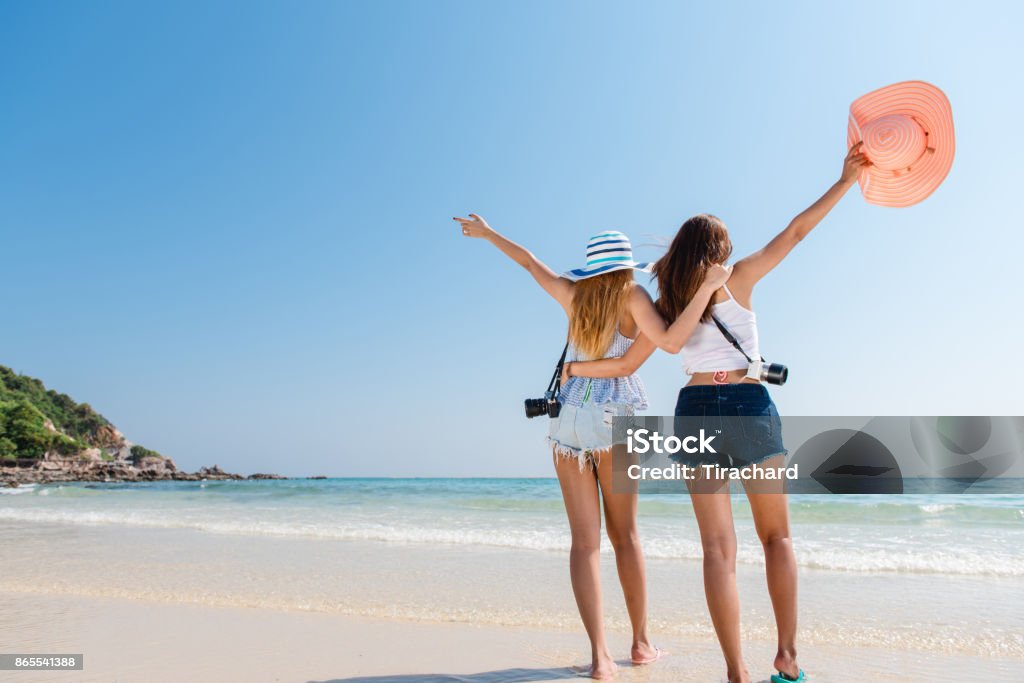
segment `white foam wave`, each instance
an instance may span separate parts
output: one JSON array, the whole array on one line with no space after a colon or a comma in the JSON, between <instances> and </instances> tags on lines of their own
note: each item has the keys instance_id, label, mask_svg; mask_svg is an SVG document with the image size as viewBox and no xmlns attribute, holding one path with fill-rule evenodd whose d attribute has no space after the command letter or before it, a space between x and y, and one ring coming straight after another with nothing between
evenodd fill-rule
<instances>
[{"instance_id":1,"label":"white foam wave","mask_svg":"<svg viewBox=\"0 0 1024 683\"><path fill-rule=\"evenodd\" d=\"M146 528L187 529L211 533L238 535L296 537L326 540L494 547L543 551L566 552L570 538L568 529L561 525L535 525L531 527L456 526L437 519L435 527L382 521L303 520L287 521L246 518L217 519L177 513L174 517L150 511L144 512L0 508L0 520L94 526L125 526ZM972 553L958 553L924 544L915 545L889 538L883 547L865 547L797 537L797 560L801 566L814 569L867 573L902 573L1024 577L1024 563L1020 558L992 550L978 550ZM699 540L674 534L652 533L643 538L645 553L649 558L696 561L703 558ZM758 566L764 562L758 543L748 541L740 544L738 562ZM606 538L601 549L606 553L612 552Z\"/></svg>"},{"instance_id":2,"label":"white foam wave","mask_svg":"<svg viewBox=\"0 0 1024 683\"><path fill-rule=\"evenodd\" d=\"M16 495L30 493L39 485L35 483L31 483L27 484L21 484L16 487L4 487L0 488L0 495Z\"/></svg>"},{"instance_id":3,"label":"white foam wave","mask_svg":"<svg viewBox=\"0 0 1024 683\"><path fill-rule=\"evenodd\" d=\"M951 504L926 504L918 506L921 511L931 514L935 514L950 510L956 509L958 506Z\"/></svg>"}]
</instances>

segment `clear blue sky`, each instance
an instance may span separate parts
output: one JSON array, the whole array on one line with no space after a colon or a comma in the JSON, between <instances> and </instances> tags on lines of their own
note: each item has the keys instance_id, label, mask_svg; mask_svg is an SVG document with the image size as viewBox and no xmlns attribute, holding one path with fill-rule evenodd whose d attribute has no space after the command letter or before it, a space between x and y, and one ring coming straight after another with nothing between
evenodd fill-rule
<instances>
[{"instance_id":1,"label":"clear blue sky","mask_svg":"<svg viewBox=\"0 0 1024 683\"><path fill-rule=\"evenodd\" d=\"M854 190L808 240L754 292L766 357L791 366L791 383L773 392L783 414L1022 414L1020 282L1022 164L1015 135L1024 103L1020 83L1022 12L1018 3L829 3L665 4L416 2L8 2L0 2L0 284L0 362L94 405L135 440L170 455L187 470L215 462L232 471L336 475L550 475L545 420L525 420L521 401L542 391L566 328L561 311L529 278L484 242L463 239L450 216L475 211L561 271L581 264L586 238L597 230L622 229L639 245L670 237L689 214L712 211L729 224L739 257L759 247L834 181L841 167L849 102L869 90L903 79L927 79L945 90L953 105L959 150L947 182L923 204L898 211L867 205ZM656 413L670 414L683 376L679 359L659 352L642 370Z\"/></svg>"}]
</instances>

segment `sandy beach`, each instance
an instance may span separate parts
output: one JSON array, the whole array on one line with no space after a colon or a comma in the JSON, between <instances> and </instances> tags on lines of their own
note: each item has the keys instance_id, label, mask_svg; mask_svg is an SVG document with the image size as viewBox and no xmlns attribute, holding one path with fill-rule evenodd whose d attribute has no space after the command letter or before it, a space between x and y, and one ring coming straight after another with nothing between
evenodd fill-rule
<instances>
[{"instance_id":1,"label":"sandy beach","mask_svg":"<svg viewBox=\"0 0 1024 683\"><path fill-rule=\"evenodd\" d=\"M267 609L206 607L132 600L1 591L0 611L3 615L6 650L77 652L85 654L84 672L7 673L6 681L195 681L414 683L442 682L493 683L579 679L572 665L584 665L586 641L582 634L511 627L475 626L469 624L417 622ZM856 669L861 677L887 682L963 680L978 676L980 670L1007 680L1019 680L1024 671L1024 663L993 662L965 656L906 653L900 654L878 648L845 648L839 644L804 647L802 655L816 667L813 681L851 681L845 673ZM653 666L635 667L620 658L620 681L722 681L718 650L711 641L697 642L665 639L671 655ZM747 648L751 661L770 661L771 644L758 642ZM611 640L619 652L628 652L628 635L616 631Z\"/></svg>"},{"instance_id":2,"label":"sandy beach","mask_svg":"<svg viewBox=\"0 0 1024 683\"><path fill-rule=\"evenodd\" d=\"M370 504L354 489L343 497L321 495L329 483L162 484L145 490L121 487L39 489L0 499L0 627L4 652L82 653L86 664L82 672L6 673L6 681L471 681L477 683L573 679L590 656L570 592L565 550L557 548L562 513L542 495L533 513L508 482L500 482L502 505L489 509L482 485L462 484L458 495L441 483L415 483L429 493L388 496L376 483ZM1024 602L1024 580L992 554L988 574L974 564L956 564L936 550L933 569L921 570L911 554L886 569L831 569L798 543L801 581L800 659L815 681L1024 680L1024 639L1018 609ZM651 637L672 655L654 666L635 668L628 665L629 629L610 553L602 559L607 625L624 681L723 681L724 671L704 605L700 560L688 555L695 531L686 516L666 513L673 526L659 527L657 501L648 501L640 520L653 556L648 559ZM748 664L755 680L766 681L773 653L773 625L762 573L738 502L742 551L738 569ZM1011 520L1020 512L928 510L924 528L943 528L943 514ZM804 526L805 538L814 530L840 548L846 526ZM554 545L533 544L544 522L551 524ZM902 524L883 527L882 534L922 535ZM462 537L435 538L433 525L461 531ZM859 563L879 541L860 539ZM490 523L497 514L489 542L473 530ZM667 553L669 535L678 536L681 556ZM797 520L822 513L796 505ZM496 530L515 526L516 534L501 542ZM391 510L406 519L403 528L388 519ZM332 510L317 524L312 523L319 508ZM370 521L356 524L360 505ZM443 502L426 502L443 488ZM468 508L488 510L475 519ZM390 538L399 527L406 536Z\"/></svg>"}]
</instances>

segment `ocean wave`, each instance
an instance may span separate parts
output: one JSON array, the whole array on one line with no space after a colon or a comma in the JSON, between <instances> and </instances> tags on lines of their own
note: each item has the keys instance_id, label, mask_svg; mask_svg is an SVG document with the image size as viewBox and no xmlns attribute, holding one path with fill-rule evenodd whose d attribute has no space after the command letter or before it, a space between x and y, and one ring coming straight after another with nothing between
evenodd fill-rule
<instances>
[{"instance_id":1,"label":"ocean wave","mask_svg":"<svg viewBox=\"0 0 1024 683\"><path fill-rule=\"evenodd\" d=\"M321 540L488 547L566 553L570 539L568 528L561 524L509 526L468 526L433 519L435 525L371 521L315 520L221 519L188 516L177 510L174 517L141 512L0 508L0 520L90 526L123 526L147 528L182 529L219 534L305 538ZM873 538L876 547L860 544L807 538L798 535L795 540L798 564L804 568L859 573L897 573L1008 577L1024 577L1024 558L999 551L977 547L968 553L951 548L911 542L912 537ZM698 537L684 537L671 527L643 532L643 547L647 558L671 561L700 561L703 557ZM738 562L750 565L763 565L763 554L757 542L745 538L738 549ZM602 552L612 553L608 539L603 539Z\"/></svg>"},{"instance_id":2,"label":"ocean wave","mask_svg":"<svg viewBox=\"0 0 1024 683\"><path fill-rule=\"evenodd\" d=\"M30 483L28 484L21 484L16 487L0 487L0 495L16 495L32 493L39 485L34 483Z\"/></svg>"},{"instance_id":3,"label":"ocean wave","mask_svg":"<svg viewBox=\"0 0 1024 683\"><path fill-rule=\"evenodd\" d=\"M956 509L958 506L951 504L927 504L923 505L919 505L918 508L925 513L933 514Z\"/></svg>"}]
</instances>

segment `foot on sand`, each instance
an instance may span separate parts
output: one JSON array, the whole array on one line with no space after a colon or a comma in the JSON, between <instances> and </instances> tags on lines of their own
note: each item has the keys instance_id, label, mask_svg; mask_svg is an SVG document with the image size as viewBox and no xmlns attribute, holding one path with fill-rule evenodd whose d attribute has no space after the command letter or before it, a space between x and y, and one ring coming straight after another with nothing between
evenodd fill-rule
<instances>
[{"instance_id":1,"label":"foot on sand","mask_svg":"<svg viewBox=\"0 0 1024 683\"><path fill-rule=\"evenodd\" d=\"M634 666L638 666L650 664L669 654L669 653L647 643L641 643L633 646L631 653L631 662Z\"/></svg>"},{"instance_id":2,"label":"foot on sand","mask_svg":"<svg viewBox=\"0 0 1024 683\"><path fill-rule=\"evenodd\" d=\"M589 668L582 668L576 669L577 675L591 678L597 680L606 680L614 678L617 672L617 666L613 659L609 656L599 659L595 659Z\"/></svg>"},{"instance_id":3,"label":"foot on sand","mask_svg":"<svg viewBox=\"0 0 1024 683\"><path fill-rule=\"evenodd\" d=\"M751 679L747 670L744 666L742 669L735 671L728 669L726 679L728 683L751 683Z\"/></svg>"},{"instance_id":4,"label":"foot on sand","mask_svg":"<svg viewBox=\"0 0 1024 683\"><path fill-rule=\"evenodd\" d=\"M797 664L795 651L779 650L773 664L776 670L790 680L794 681L798 680L801 670Z\"/></svg>"}]
</instances>

